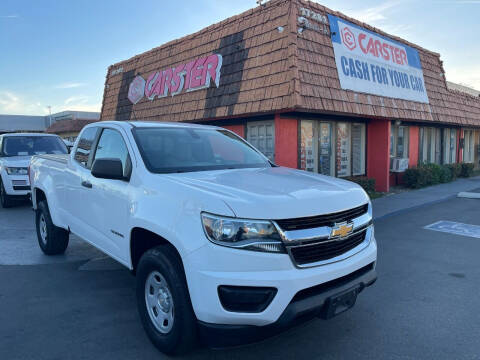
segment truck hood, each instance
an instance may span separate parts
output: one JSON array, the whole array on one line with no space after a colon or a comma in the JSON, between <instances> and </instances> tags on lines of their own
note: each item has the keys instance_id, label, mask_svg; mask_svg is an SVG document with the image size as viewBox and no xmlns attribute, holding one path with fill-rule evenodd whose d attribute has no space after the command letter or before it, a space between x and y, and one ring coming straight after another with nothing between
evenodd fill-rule
<instances>
[{"instance_id":1,"label":"truck hood","mask_svg":"<svg viewBox=\"0 0 480 360\"><path fill-rule=\"evenodd\" d=\"M271 167L273 168L249 169L241 169L187 173L170 175L172 179L184 185L220 198L230 207L237 217L257 219L280 219L313 216L341 211L365 204L370 200L364 191L358 184L335 178L282 167ZM205 210L208 211L208 205Z\"/></svg>"},{"instance_id":2,"label":"truck hood","mask_svg":"<svg viewBox=\"0 0 480 360\"><path fill-rule=\"evenodd\" d=\"M31 157L32 156L13 156L11 157L4 157L0 158L0 164L6 167L28 167L30 163Z\"/></svg>"}]
</instances>

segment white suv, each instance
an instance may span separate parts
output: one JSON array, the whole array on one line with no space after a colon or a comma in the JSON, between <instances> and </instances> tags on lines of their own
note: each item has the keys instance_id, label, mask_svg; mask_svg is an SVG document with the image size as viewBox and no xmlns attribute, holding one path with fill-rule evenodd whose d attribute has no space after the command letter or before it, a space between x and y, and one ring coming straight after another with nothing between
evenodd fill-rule
<instances>
[{"instance_id":1,"label":"white suv","mask_svg":"<svg viewBox=\"0 0 480 360\"><path fill-rule=\"evenodd\" d=\"M48 154L63 154L67 153L67 149L60 137L56 135L36 133L9 133L0 135L0 205L5 208L12 206L15 199L26 198L30 193L30 186L27 171L30 160L33 155Z\"/></svg>"}]
</instances>

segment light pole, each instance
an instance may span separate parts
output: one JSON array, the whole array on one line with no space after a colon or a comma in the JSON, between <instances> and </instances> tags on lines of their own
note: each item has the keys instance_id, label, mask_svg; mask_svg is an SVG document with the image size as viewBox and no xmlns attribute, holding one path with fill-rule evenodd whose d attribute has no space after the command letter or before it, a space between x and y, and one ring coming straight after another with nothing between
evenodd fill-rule
<instances>
[{"instance_id":1,"label":"light pole","mask_svg":"<svg viewBox=\"0 0 480 360\"><path fill-rule=\"evenodd\" d=\"M51 113L51 106L47 106L47 107L49 110L49 128L52 124Z\"/></svg>"}]
</instances>

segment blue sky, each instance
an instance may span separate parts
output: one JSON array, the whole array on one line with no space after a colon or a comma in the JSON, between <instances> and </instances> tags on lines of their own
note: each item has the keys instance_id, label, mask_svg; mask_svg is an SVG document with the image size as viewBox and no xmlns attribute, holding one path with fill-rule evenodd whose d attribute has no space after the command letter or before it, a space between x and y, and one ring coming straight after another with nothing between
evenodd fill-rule
<instances>
[{"instance_id":1,"label":"blue sky","mask_svg":"<svg viewBox=\"0 0 480 360\"><path fill-rule=\"evenodd\" d=\"M73 110L100 111L104 82L107 68L110 64L123 60L169 41L201 29L206 26L256 6L256 0L134 0L0 0L0 114L48 114L47 106L52 106L52 111ZM320 0L322 4L375 26L389 33L394 34L433 51L440 52L446 71L447 79L480 89L480 27L478 17L480 13L480 0L402 0L396 1Z\"/></svg>"}]
</instances>

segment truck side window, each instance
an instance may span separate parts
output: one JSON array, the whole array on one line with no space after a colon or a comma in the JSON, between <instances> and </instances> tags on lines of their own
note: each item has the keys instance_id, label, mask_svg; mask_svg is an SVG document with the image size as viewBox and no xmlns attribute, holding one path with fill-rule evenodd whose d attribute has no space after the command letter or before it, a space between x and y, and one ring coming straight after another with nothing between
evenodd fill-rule
<instances>
[{"instance_id":1,"label":"truck side window","mask_svg":"<svg viewBox=\"0 0 480 360\"><path fill-rule=\"evenodd\" d=\"M131 169L130 157L125 143L123 139L121 134L117 131L112 129L105 128L102 133L99 140L94 157L94 160L99 159L120 159L122 163L123 172L125 177L128 177Z\"/></svg>"},{"instance_id":2,"label":"truck side window","mask_svg":"<svg viewBox=\"0 0 480 360\"><path fill-rule=\"evenodd\" d=\"M74 157L74 159L86 168L89 168L89 159L90 155L96 136L98 128L93 127L85 130L82 134L79 140Z\"/></svg>"}]
</instances>

